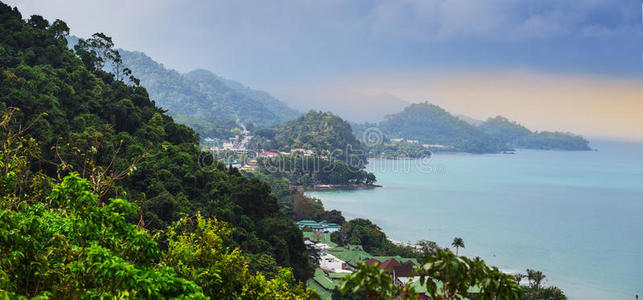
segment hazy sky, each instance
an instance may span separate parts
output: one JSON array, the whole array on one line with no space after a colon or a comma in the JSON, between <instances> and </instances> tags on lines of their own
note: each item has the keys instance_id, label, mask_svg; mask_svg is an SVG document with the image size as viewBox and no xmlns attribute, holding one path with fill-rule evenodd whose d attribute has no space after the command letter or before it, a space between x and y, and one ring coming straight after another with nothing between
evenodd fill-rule
<instances>
[{"instance_id":1,"label":"hazy sky","mask_svg":"<svg viewBox=\"0 0 643 300\"><path fill-rule=\"evenodd\" d=\"M18 6L24 16L40 14L51 20L59 18L67 22L75 35L86 37L95 32L104 32L113 37L118 47L142 51L169 67L184 72L197 68L209 69L223 76L272 93L300 109L314 107L338 111L346 116L373 103L373 116L379 116L403 103L428 100L456 113L481 118L502 114L539 130L562 129L592 135L643 138L643 29L641 0L432 0L366 1L355 0L189 1L129 1L51 0L45 1L17 0L8 3ZM367 119L370 114L364 113L354 119Z\"/></svg>"}]
</instances>

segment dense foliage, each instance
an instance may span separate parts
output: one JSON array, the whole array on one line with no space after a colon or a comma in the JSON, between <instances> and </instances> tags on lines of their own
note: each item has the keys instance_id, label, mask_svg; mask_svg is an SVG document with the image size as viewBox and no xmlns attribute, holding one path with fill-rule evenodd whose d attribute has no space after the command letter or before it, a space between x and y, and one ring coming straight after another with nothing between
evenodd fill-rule
<instances>
[{"instance_id":1,"label":"dense foliage","mask_svg":"<svg viewBox=\"0 0 643 300\"><path fill-rule=\"evenodd\" d=\"M300 114L266 92L251 89L237 82L222 78L206 70L197 70L184 74L166 68L143 53L123 50L119 50L122 57L123 65L132 70L132 74L141 79L141 85L147 89L151 99L155 100L158 105L163 108L179 122L193 128L204 137L225 137L230 136L235 128L241 129L237 119L250 129L256 125L260 126L275 125L295 118Z\"/></svg>"},{"instance_id":2,"label":"dense foliage","mask_svg":"<svg viewBox=\"0 0 643 300\"><path fill-rule=\"evenodd\" d=\"M349 221L344 224L341 231L331 233L331 241L341 246L350 244L355 245L361 245L364 250L374 255L397 255L410 258L422 258L429 253L422 251L417 251L414 247L397 245L390 241L380 227L366 219L357 218Z\"/></svg>"},{"instance_id":3,"label":"dense foliage","mask_svg":"<svg viewBox=\"0 0 643 300\"><path fill-rule=\"evenodd\" d=\"M513 144L515 147L531 149L548 150L592 150L589 146L589 142L581 136L559 132L548 132L535 132L529 135L516 140Z\"/></svg>"},{"instance_id":4,"label":"dense foliage","mask_svg":"<svg viewBox=\"0 0 643 300\"><path fill-rule=\"evenodd\" d=\"M126 219L139 215L141 210L135 203L119 198L102 199L96 192L104 178L93 184L73 171L61 180L49 177L39 171L34 173L31 163L40 157L39 147L33 138L24 138L24 133L33 123L22 126L12 122L14 109L9 109L0 122L0 136L2 143L0 150L0 269L0 297L4 299L27 297L43 299L129 298L252 299L296 299L313 298L313 294L296 281L290 270L273 266L270 280L261 272L256 274L248 268L247 261L239 249L228 246L232 231L225 222L203 218L200 214L180 220L166 230L153 235L139 223L135 225ZM58 176L65 172L63 163L58 170Z\"/></svg>"},{"instance_id":5,"label":"dense foliage","mask_svg":"<svg viewBox=\"0 0 643 300\"><path fill-rule=\"evenodd\" d=\"M366 164L366 151L361 143L353 134L351 126L348 122L331 113L311 110L298 118L272 128L266 128L256 131L253 143L258 149L262 149L268 151L289 151L290 149L301 148L314 151L317 154L332 157L336 160L340 160L348 163L351 165L360 167Z\"/></svg>"},{"instance_id":6,"label":"dense foliage","mask_svg":"<svg viewBox=\"0 0 643 300\"><path fill-rule=\"evenodd\" d=\"M321 159L317 156L306 157L304 156L279 156L281 157L271 159L267 158L262 158L258 159L259 172L263 173L270 176L287 178L290 184L302 186L307 186L319 184L348 185L358 185L362 184L371 185L375 183L376 179L375 175L362 169L339 160L333 160Z\"/></svg>"},{"instance_id":7,"label":"dense foliage","mask_svg":"<svg viewBox=\"0 0 643 300\"><path fill-rule=\"evenodd\" d=\"M26 23L18 11L2 4L0 10L0 111L5 112L10 107L17 107L15 118L22 121L35 120L25 137L38 141L41 155L31 166L32 170L56 178L60 163L64 170L63 175L73 171L90 181L101 203L124 196L137 201L140 206L139 224L150 229L164 229L173 222L201 211L205 218L216 217L233 227L231 246L237 246L249 253L271 255L280 266L292 267L297 278L305 278L311 269L301 233L290 219L281 213L268 185L258 180L245 178L235 170L226 168L221 164L205 161L197 145L199 138L191 129L176 123L149 99L146 89L137 85L134 80L129 85L115 78L119 76L102 71L102 67L118 63L114 58L109 39L98 33L85 42L77 44L76 53L68 50L65 37L69 29L63 22L58 20L52 24L41 17L33 16Z\"/></svg>"},{"instance_id":8,"label":"dense foliage","mask_svg":"<svg viewBox=\"0 0 643 300\"><path fill-rule=\"evenodd\" d=\"M488 267L484 261L476 259L472 260L462 256L458 256L449 251L438 249L435 254L424 259L420 267L414 271L415 275L420 277L419 283L431 299L439 300L458 299L490 299L517 300L521 299L523 291L512 275L504 274L495 267ZM420 299L412 285L400 286L393 284L389 274L373 265L364 265L359 266L358 270L346 277L340 288L341 295L336 298L347 299L390 299L398 297L405 299Z\"/></svg>"},{"instance_id":9,"label":"dense foliage","mask_svg":"<svg viewBox=\"0 0 643 300\"><path fill-rule=\"evenodd\" d=\"M406 139L419 140L420 143L431 144L437 144L447 146L449 151L458 151L476 153L489 153L497 152L507 149L502 143L490 137L477 128L458 118L452 115L440 107L425 102L410 105L401 112L389 116L379 124L379 128L389 137L397 137Z\"/></svg>"},{"instance_id":10,"label":"dense foliage","mask_svg":"<svg viewBox=\"0 0 643 300\"><path fill-rule=\"evenodd\" d=\"M531 134L531 131L525 127L515 122L510 121L502 116L498 116L494 118L490 118L479 126L480 129L487 134L492 137L503 143L508 144L518 139Z\"/></svg>"},{"instance_id":11,"label":"dense foliage","mask_svg":"<svg viewBox=\"0 0 643 300\"><path fill-rule=\"evenodd\" d=\"M319 199L309 197L302 191L296 188L292 188L288 179L284 177L278 177L273 175L254 172L245 174L251 178L256 178L269 183L273 192L277 198L279 206L282 212L294 220L311 220L320 221L324 220L341 225L345 223L346 221L341 212L337 210L326 210Z\"/></svg>"},{"instance_id":12,"label":"dense foliage","mask_svg":"<svg viewBox=\"0 0 643 300\"><path fill-rule=\"evenodd\" d=\"M583 137L567 133L555 132L533 132L521 125L515 122L510 121L502 116L497 116L486 121L479 126L481 130L490 136L512 147L545 150L590 150L589 142Z\"/></svg>"}]
</instances>

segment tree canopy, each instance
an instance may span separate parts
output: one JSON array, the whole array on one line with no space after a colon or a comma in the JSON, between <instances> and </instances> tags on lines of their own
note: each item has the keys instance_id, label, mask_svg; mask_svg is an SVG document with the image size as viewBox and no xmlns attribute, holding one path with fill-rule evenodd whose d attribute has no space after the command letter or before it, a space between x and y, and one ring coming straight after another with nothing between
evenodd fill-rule
<instances>
[{"instance_id":1,"label":"tree canopy","mask_svg":"<svg viewBox=\"0 0 643 300\"><path fill-rule=\"evenodd\" d=\"M2 3L0 10L0 113L4 113L11 107L18 108L13 117L22 122L34 121L24 136L38 141L40 157L31 164L31 169L53 178L57 177L60 166L64 169L63 175L75 172L83 178L111 178L99 196L100 201L127 196L140 206L140 223L147 229L164 229L173 222L200 211L207 218L215 217L228 223L233 230L231 244L249 253L272 255L279 265L292 268L297 278L305 278L312 270L301 235L294 223L280 212L276 199L267 184L258 180L246 178L233 169L227 169L221 164L205 160L198 146L199 137L190 128L178 124L150 99L146 89L133 82L117 80L116 75L101 70L95 63L101 53L111 53L109 39L104 35L98 35L78 45L75 53L68 49L65 37L67 26L60 20L50 25L37 15L25 22L18 11ZM116 56L102 57L105 63L112 63Z\"/></svg>"}]
</instances>

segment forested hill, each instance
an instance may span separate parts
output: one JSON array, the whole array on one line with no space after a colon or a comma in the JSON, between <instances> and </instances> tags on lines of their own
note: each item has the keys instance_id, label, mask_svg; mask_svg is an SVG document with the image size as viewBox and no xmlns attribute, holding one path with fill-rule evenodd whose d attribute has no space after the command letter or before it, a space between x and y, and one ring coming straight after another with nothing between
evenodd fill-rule
<instances>
[{"instance_id":1,"label":"forested hill","mask_svg":"<svg viewBox=\"0 0 643 300\"><path fill-rule=\"evenodd\" d=\"M182 74L174 70L168 69L142 52L136 52L119 49L124 65L132 70L133 75L141 80L141 85L146 88L151 98L161 107L167 109L169 114L174 117L178 122L190 126L204 137L222 137L229 136L234 128L239 127L236 121L238 119L250 128L254 125L261 126L275 125L295 118L300 114L266 92L251 89L237 82L222 78L207 70L195 70L186 74Z\"/></svg>"},{"instance_id":2,"label":"forested hill","mask_svg":"<svg viewBox=\"0 0 643 300\"><path fill-rule=\"evenodd\" d=\"M347 161L347 155L355 154L357 159L366 160L366 151L361 143L354 135L350 124L338 116L328 112L323 112L311 110L310 111L296 119L290 121L275 127L265 128L256 131L254 142L259 149L282 151L286 151L296 148L301 148L314 151L316 154L325 155L335 155L337 159Z\"/></svg>"},{"instance_id":3,"label":"forested hill","mask_svg":"<svg viewBox=\"0 0 643 300\"><path fill-rule=\"evenodd\" d=\"M401 112L386 117L386 119L379 124L380 129L388 136L392 138L402 138L406 139L417 140L421 143L427 144L447 146L449 151L457 151L475 153L492 153L508 149L504 144L492 138L484 133L478 128L452 115L440 107L425 102L412 104L408 106Z\"/></svg>"},{"instance_id":4,"label":"forested hill","mask_svg":"<svg viewBox=\"0 0 643 300\"><path fill-rule=\"evenodd\" d=\"M555 132L533 132L524 126L500 116L488 119L477 126L459 117L453 115L438 106L425 102L412 104L399 113L387 116L385 120L378 124L371 124L371 126L377 126L390 138L401 138L409 140L416 140L422 144L440 145L441 148L434 148L434 150L458 151L474 153L493 153L518 148L546 150L590 150L589 142L583 137L567 133Z\"/></svg>"},{"instance_id":5,"label":"forested hill","mask_svg":"<svg viewBox=\"0 0 643 300\"><path fill-rule=\"evenodd\" d=\"M31 174L41 174L53 180L74 171L93 182L100 182L93 187L102 203L112 197L124 197L141 207L134 210L136 223L147 229L161 230L183 217L194 217L199 210L205 218L215 217L230 224L233 234L226 247L238 247L250 254L266 254L280 265L292 268L299 279L309 275L310 267L301 233L292 221L282 214L268 185L258 180L245 178L234 169L227 169L221 164L211 164L199 150L198 137L192 129L177 123L150 99L145 87L117 80L129 76L119 67L110 37L100 34L78 44L73 51L68 49L65 37L70 30L62 20L51 23L39 16L33 16L26 22L17 10L0 3L0 115L17 108L12 119L21 124L31 124L24 135L31 145L36 143L39 150L31 153L37 158L31 165ZM165 70L139 53L134 69L153 70L141 75L149 82L160 103L165 101L167 109L192 105L200 111L198 117L213 117L225 110L220 106L235 102L240 113L245 108L258 114L261 109L267 116L254 119L266 122L276 114L258 103L269 103L251 98L253 92L236 87L212 75L202 74L183 75ZM194 85L202 80L211 84L198 91ZM111 64L117 72L116 76L102 70ZM214 102L216 108L212 114L207 110ZM59 236L64 236L65 227L51 230L62 230ZM3 194L6 182L0 180ZM170 102L176 96L181 102ZM136 60L126 54L128 61ZM280 114L280 120L288 118ZM252 112L245 117L252 118Z\"/></svg>"},{"instance_id":6,"label":"forested hill","mask_svg":"<svg viewBox=\"0 0 643 300\"><path fill-rule=\"evenodd\" d=\"M568 133L556 132L533 132L525 127L502 116L498 116L489 119L479 126L481 130L490 136L506 144L511 147L532 149L549 150L592 150L589 146L589 142L581 136Z\"/></svg>"}]
</instances>

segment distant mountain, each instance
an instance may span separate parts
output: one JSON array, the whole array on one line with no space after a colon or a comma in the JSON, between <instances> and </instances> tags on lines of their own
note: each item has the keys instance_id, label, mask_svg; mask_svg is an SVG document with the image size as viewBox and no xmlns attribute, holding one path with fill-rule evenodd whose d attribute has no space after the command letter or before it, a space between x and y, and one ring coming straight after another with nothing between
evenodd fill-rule
<instances>
[{"instance_id":1,"label":"distant mountain","mask_svg":"<svg viewBox=\"0 0 643 300\"><path fill-rule=\"evenodd\" d=\"M480 125L480 129L488 135L506 144L511 147L522 148L546 150L592 150L589 146L589 142L581 136L575 135L570 133L552 132L533 132L519 124L501 116L489 119Z\"/></svg>"},{"instance_id":2,"label":"distant mountain","mask_svg":"<svg viewBox=\"0 0 643 300\"><path fill-rule=\"evenodd\" d=\"M417 140L421 143L430 144L436 144L448 146L451 151L458 151L474 153L493 153L508 150L504 143L498 141L484 133L479 128L468 123L449 113L438 106L425 102L412 104L400 112L386 117L386 119L379 124L379 128L389 137Z\"/></svg>"},{"instance_id":3,"label":"distant mountain","mask_svg":"<svg viewBox=\"0 0 643 300\"><path fill-rule=\"evenodd\" d=\"M515 148L522 148L546 150L591 150L588 141L582 137L570 133L554 132L533 132L527 128L502 116L491 118L483 122L462 115L454 116L438 106L426 102L409 105L400 113L387 116L386 120L378 124L368 124L368 127L378 126L388 138L399 138L417 140L421 143L444 145L450 151L458 151L474 153L488 153L499 152ZM358 132L365 126L354 126Z\"/></svg>"},{"instance_id":4,"label":"distant mountain","mask_svg":"<svg viewBox=\"0 0 643 300\"><path fill-rule=\"evenodd\" d=\"M157 104L168 111L177 121L193 128L204 137L218 137L230 135L234 128L246 126L264 126L278 124L297 117L300 113L265 92L251 89L237 82L222 78L207 70L196 70L185 74L166 68L143 53L119 49L124 65L132 70L133 75L141 80L141 85L145 87Z\"/></svg>"}]
</instances>

